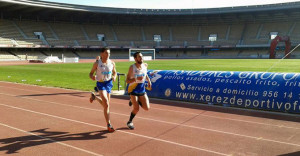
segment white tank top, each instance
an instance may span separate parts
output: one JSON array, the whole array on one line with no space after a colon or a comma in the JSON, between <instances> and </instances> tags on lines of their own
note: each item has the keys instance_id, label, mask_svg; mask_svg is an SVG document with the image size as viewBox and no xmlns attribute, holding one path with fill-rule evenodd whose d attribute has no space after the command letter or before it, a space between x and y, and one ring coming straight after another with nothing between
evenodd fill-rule
<instances>
[{"instance_id":1,"label":"white tank top","mask_svg":"<svg viewBox=\"0 0 300 156\"><path fill-rule=\"evenodd\" d=\"M133 76L130 77L132 78L142 77L141 76L144 78L141 80L135 80L137 81L133 83L144 83L146 78L147 70L147 68L145 64L143 64L145 63L141 64L141 69L138 69L134 63L133 66Z\"/></svg>"},{"instance_id":2,"label":"white tank top","mask_svg":"<svg viewBox=\"0 0 300 156\"><path fill-rule=\"evenodd\" d=\"M98 64L97 70L96 73L96 80L100 82L107 81L111 79L112 78L113 64L111 60L109 58L109 61L108 59L106 63L102 63L101 59L99 59Z\"/></svg>"}]
</instances>

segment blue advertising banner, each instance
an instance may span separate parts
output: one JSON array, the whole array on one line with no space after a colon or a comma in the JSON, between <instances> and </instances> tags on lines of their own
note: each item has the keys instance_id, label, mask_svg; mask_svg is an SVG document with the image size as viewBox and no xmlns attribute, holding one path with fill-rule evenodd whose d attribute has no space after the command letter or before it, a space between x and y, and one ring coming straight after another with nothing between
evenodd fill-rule
<instances>
[{"instance_id":1,"label":"blue advertising banner","mask_svg":"<svg viewBox=\"0 0 300 156\"><path fill-rule=\"evenodd\" d=\"M299 102L300 96L300 80L299 73L282 73L260 72L241 72L219 71L192 71L170 70L147 70L152 83L152 90L147 92L149 97L165 98L166 99L179 100L203 103L224 105L248 108L269 110L287 112L300 113L300 106Z\"/></svg>"}]
</instances>

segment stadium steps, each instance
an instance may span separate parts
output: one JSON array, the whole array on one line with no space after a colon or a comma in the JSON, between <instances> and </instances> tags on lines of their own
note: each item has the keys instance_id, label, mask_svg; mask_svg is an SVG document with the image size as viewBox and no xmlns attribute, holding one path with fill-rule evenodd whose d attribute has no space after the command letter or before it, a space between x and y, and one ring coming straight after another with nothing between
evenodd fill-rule
<instances>
[{"instance_id":1,"label":"stadium steps","mask_svg":"<svg viewBox=\"0 0 300 156\"><path fill-rule=\"evenodd\" d=\"M102 40L103 46L107 46L107 44L104 40L103 42Z\"/></svg>"},{"instance_id":2,"label":"stadium steps","mask_svg":"<svg viewBox=\"0 0 300 156\"><path fill-rule=\"evenodd\" d=\"M145 28L141 27L142 39L143 41L147 41L146 40L144 29Z\"/></svg>"},{"instance_id":3,"label":"stadium steps","mask_svg":"<svg viewBox=\"0 0 300 156\"><path fill-rule=\"evenodd\" d=\"M20 58L19 56L12 52L11 51L7 51L8 53L17 57Z\"/></svg>"},{"instance_id":4,"label":"stadium steps","mask_svg":"<svg viewBox=\"0 0 300 156\"><path fill-rule=\"evenodd\" d=\"M52 28L51 25L48 24L48 27L50 30L55 39L60 39L58 37Z\"/></svg>"},{"instance_id":5,"label":"stadium steps","mask_svg":"<svg viewBox=\"0 0 300 156\"><path fill-rule=\"evenodd\" d=\"M77 52L73 51L72 53L76 55L77 57L81 57L80 56Z\"/></svg>"},{"instance_id":6,"label":"stadium steps","mask_svg":"<svg viewBox=\"0 0 300 156\"><path fill-rule=\"evenodd\" d=\"M49 44L47 40L43 38L41 39L43 43L44 44L46 45L49 46Z\"/></svg>"},{"instance_id":7,"label":"stadium steps","mask_svg":"<svg viewBox=\"0 0 300 156\"><path fill-rule=\"evenodd\" d=\"M290 28L287 34L287 36L291 36L291 34L294 30L296 26L296 22L294 22Z\"/></svg>"},{"instance_id":8,"label":"stadium steps","mask_svg":"<svg viewBox=\"0 0 300 156\"><path fill-rule=\"evenodd\" d=\"M15 27L19 32L25 39L28 39L28 37L21 29L13 20L12 22Z\"/></svg>"},{"instance_id":9,"label":"stadium steps","mask_svg":"<svg viewBox=\"0 0 300 156\"><path fill-rule=\"evenodd\" d=\"M111 25L110 27L113 34L115 42L116 41L118 41L118 38L116 33L113 27Z\"/></svg>"},{"instance_id":10,"label":"stadium steps","mask_svg":"<svg viewBox=\"0 0 300 156\"><path fill-rule=\"evenodd\" d=\"M46 56L50 56L49 55L42 51L39 52Z\"/></svg>"},{"instance_id":11,"label":"stadium steps","mask_svg":"<svg viewBox=\"0 0 300 156\"><path fill-rule=\"evenodd\" d=\"M79 44L77 40L74 40L74 44L75 46L79 46Z\"/></svg>"},{"instance_id":12,"label":"stadium steps","mask_svg":"<svg viewBox=\"0 0 300 156\"><path fill-rule=\"evenodd\" d=\"M45 38L43 34L40 35L40 41L41 39L42 43L48 46L49 46L49 44Z\"/></svg>"},{"instance_id":13,"label":"stadium steps","mask_svg":"<svg viewBox=\"0 0 300 156\"><path fill-rule=\"evenodd\" d=\"M85 38L87 39L85 40L90 40L89 35L88 37L87 33L82 25L80 25L80 29L81 29L83 33Z\"/></svg>"}]
</instances>

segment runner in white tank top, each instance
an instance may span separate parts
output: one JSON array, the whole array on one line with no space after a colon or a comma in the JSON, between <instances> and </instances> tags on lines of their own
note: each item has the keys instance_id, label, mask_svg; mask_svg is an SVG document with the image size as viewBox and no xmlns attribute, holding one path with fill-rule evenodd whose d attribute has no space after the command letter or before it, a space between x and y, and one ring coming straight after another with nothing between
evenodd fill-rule
<instances>
[{"instance_id":1,"label":"runner in white tank top","mask_svg":"<svg viewBox=\"0 0 300 156\"><path fill-rule=\"evenodd\" d=\"M103 63L101 59L99 59L97 68L96 73L96 77L95 79L100 82L103 82L111 80L112 76L112 72L114 67L114 62L109 59L105 62L107 63Z\"/></svg>"},{"instance_id":2,"label":"runner in white tank top","mask_svg":"<svg viewBox=\"0 0 300 156\"><path fill-rule=\"evenodd\" d=\"M138 69L135 63L134 65L133 63L132 67L132 71L131 75L127 75L131 78L130 79L136 78L136 81L132 82L128 84L128 93L131 94L144 94L145 92L145 86L144 88L147 72L147 64L143 63L142 63ZM138 76L141 79L140 81L138 78Z\"/></svg>"},{"instance_id":3,"label":"runner in white tank top","mask_svg":"<svg viewBox=\"0 0 300 156\"><path fill-rule=\"evenodd\" d=\"M96 96L92 91L90 99L91 104L94 100L96 100L103 106L104 110L104 115L106 120L107 126L109 132L113 132L115 131L113 127L110 122L109 110L110 100L110 95L113 85L112 81L115 81L117 72L116 73L115 63L109 59L110 53L110 49L108 48L103 48L101 51L100 55L100 59L94 63L92 68L89 74L89 76L92 80L96 80L97 82L97 89L99 93L100 97L100 98Z\"/></svg>"},{"instance_id":4,"label":"runner in white tank top","mask_svg":"<svg viewBox=\"0 0 300 156\"><path fill-rule=\"evenodd\" d=\"M128 128L130 129L134 129L134 127L132 121L135 116L138 112L139 111L139 107L138 100L141 104L141 106L144 110L148 111L150 108L149 100L147 95L145 91L145 81L149 82L148 83L148 87L151 88L151 83L150 79L147 74L147 64L143 62L142 54L139 52L134 53L135 64L131 65L128 72L126 81L129 85L128 86L128 92L130 96L130 101L132 102L133 108L128 122L127 123Z\"/></svg>"}]
</instances>

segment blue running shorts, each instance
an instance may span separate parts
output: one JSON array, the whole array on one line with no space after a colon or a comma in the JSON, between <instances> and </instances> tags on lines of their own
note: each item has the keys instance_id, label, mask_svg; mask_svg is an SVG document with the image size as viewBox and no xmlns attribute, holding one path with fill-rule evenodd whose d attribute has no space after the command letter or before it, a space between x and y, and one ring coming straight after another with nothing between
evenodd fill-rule
<instances>
[{"instance_id":1,"label":"blue running shorts","mask_svg":"<svg viewBox=\"0 0 300 156\"><path fill-rule=\"evenodd\" d=\"M111 80L102 82L97 82L97 89L100 90L105 90L108 92L106 93L111 93L112 87L113 87L112 78Z\"/></svg>"}]
</instances>

